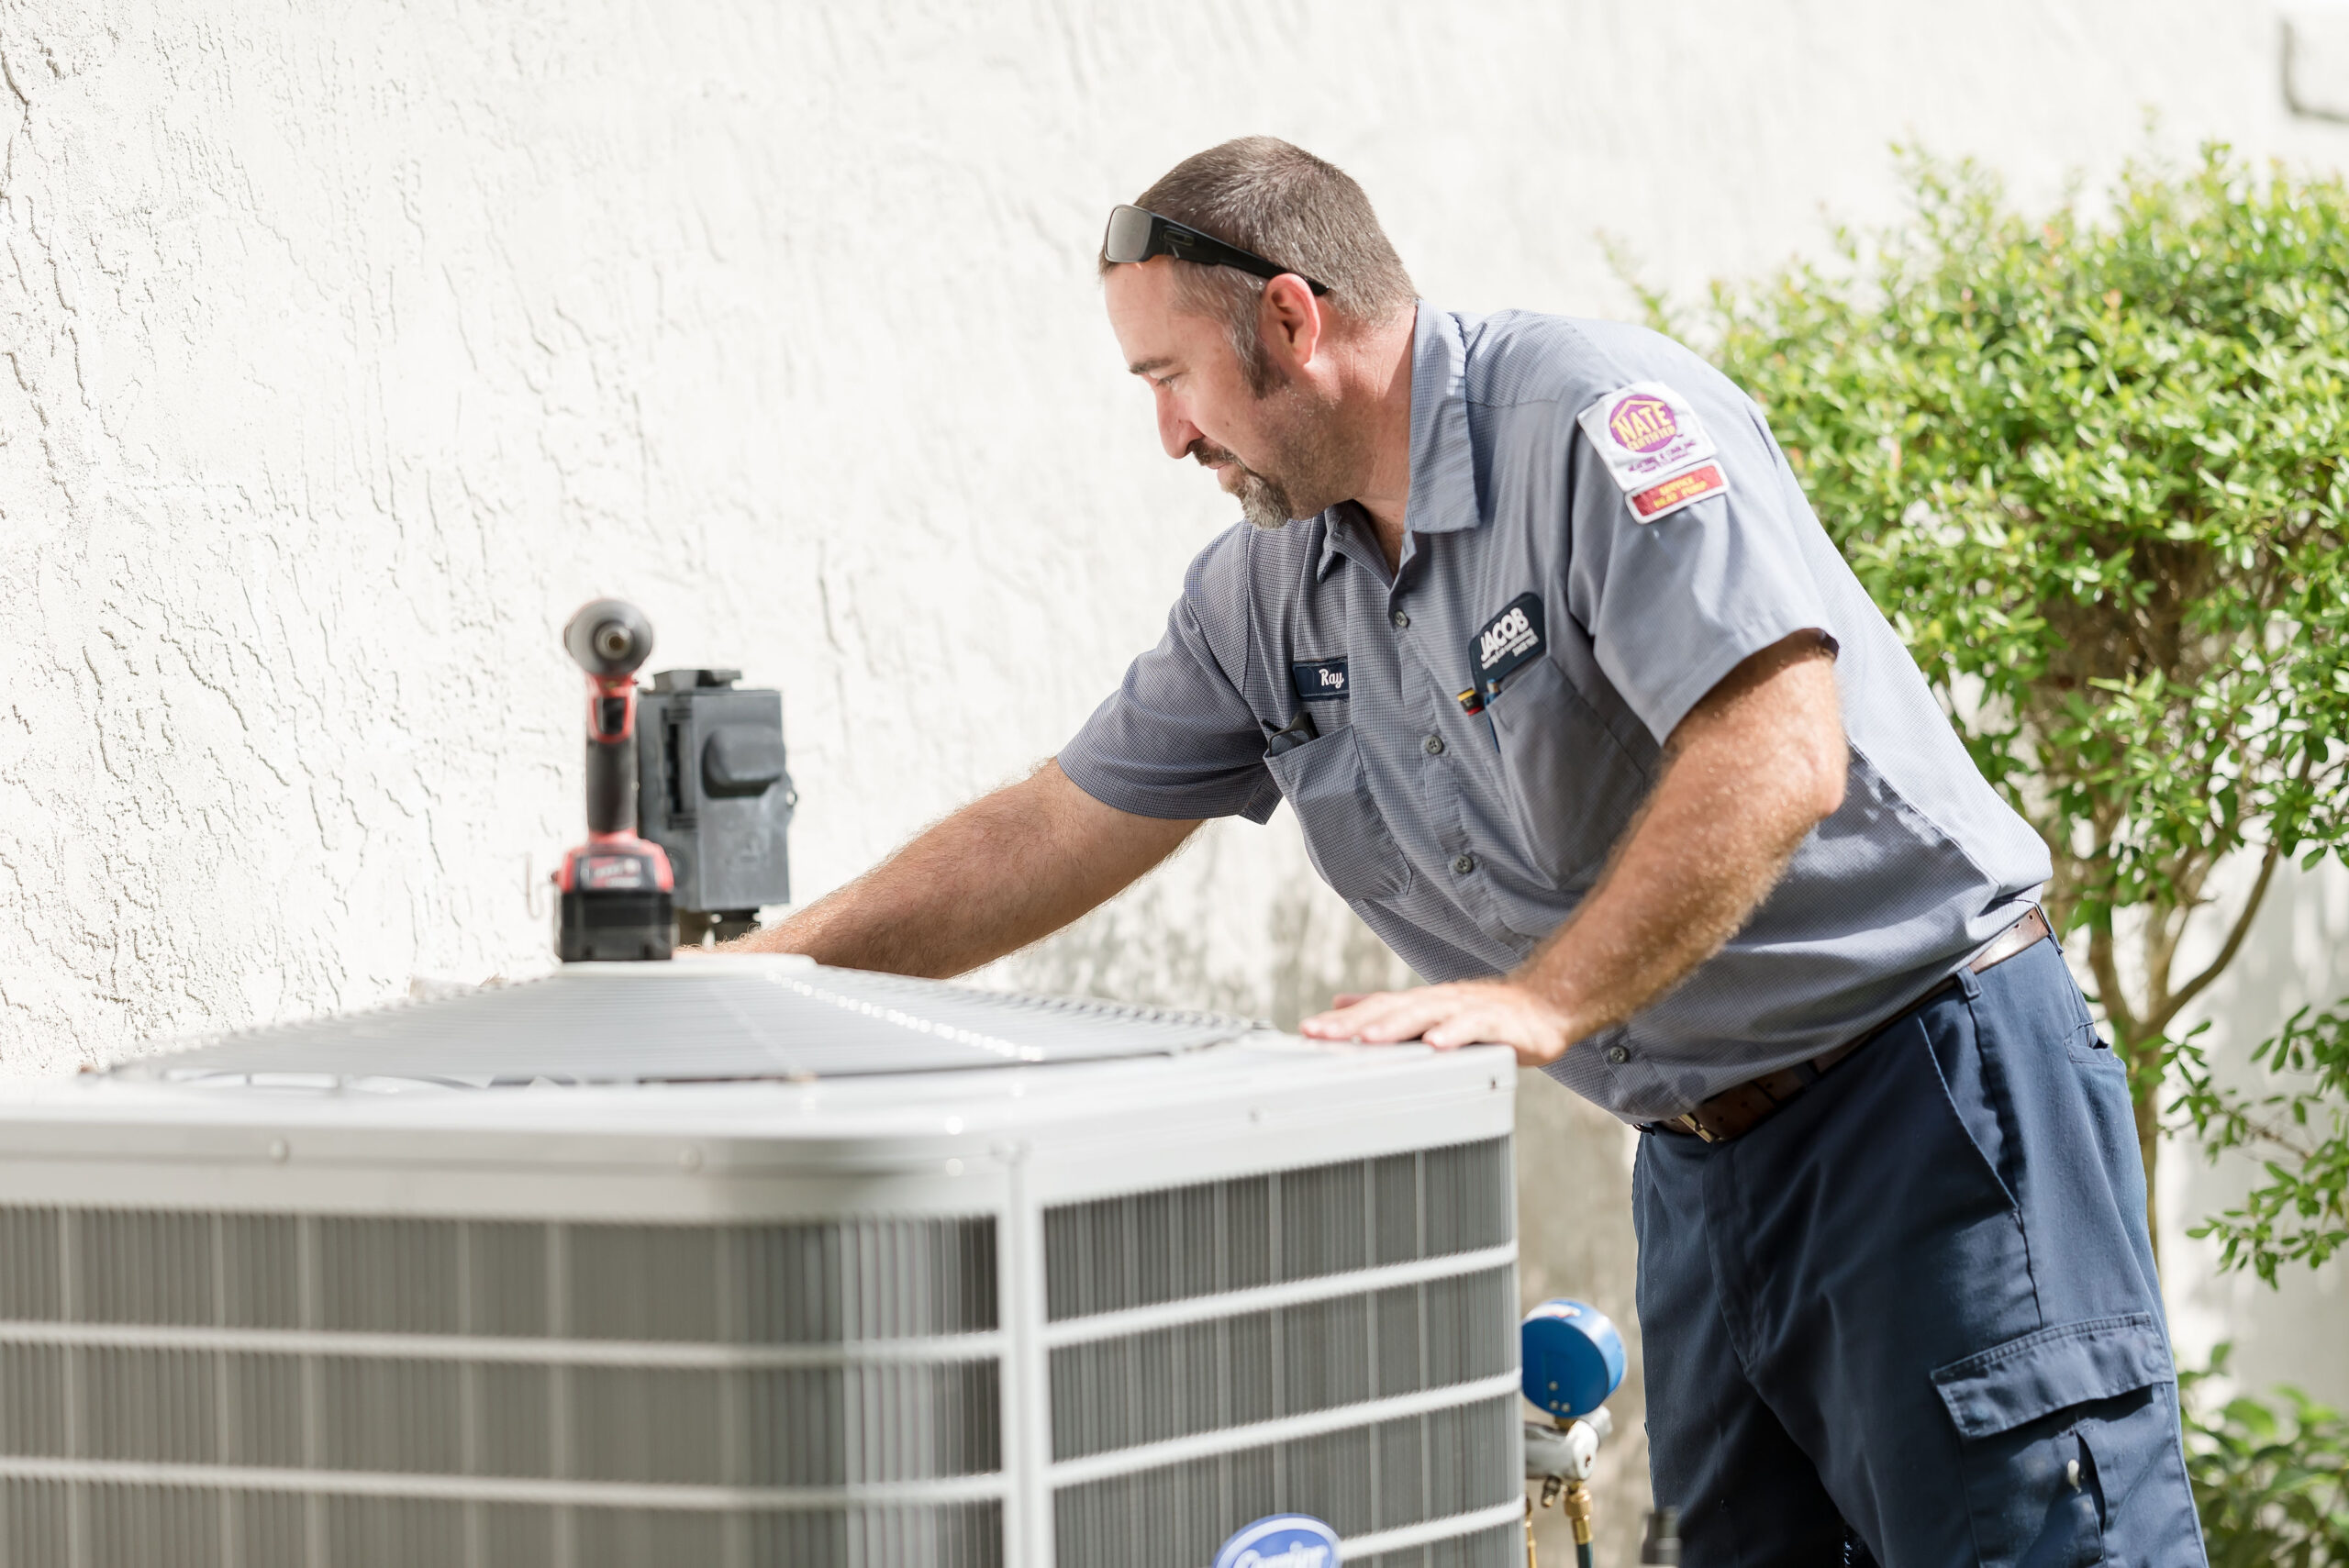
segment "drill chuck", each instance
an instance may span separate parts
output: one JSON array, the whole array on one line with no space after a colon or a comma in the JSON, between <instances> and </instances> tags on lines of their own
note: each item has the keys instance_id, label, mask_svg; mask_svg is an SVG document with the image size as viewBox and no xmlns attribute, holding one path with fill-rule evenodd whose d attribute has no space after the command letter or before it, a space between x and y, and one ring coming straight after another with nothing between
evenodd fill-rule
<instances>
[{"instance_id":1,"label":"drill chuck","mask_svg":"<svg viewBox=\"0 0 2349 1568\"><path fill-rule=\"evenodd\" d=\"M564 644L569 654L590 677L614 681L632 676L650 656L653 646L652 628L642 611L627 601L607 598L591 601L575 613L564 629Z\"/></svg>"}]
</instances>

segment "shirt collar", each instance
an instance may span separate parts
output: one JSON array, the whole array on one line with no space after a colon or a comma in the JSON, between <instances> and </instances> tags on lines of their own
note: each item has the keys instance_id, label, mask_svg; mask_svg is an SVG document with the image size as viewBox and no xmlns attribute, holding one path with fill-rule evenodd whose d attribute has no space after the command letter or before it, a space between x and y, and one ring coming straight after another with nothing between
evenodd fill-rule
<instances>
[{"instance_id":1,"label":"shirt collar","mask_svg":"<svg viewBox=\"0 0 2349 1568\"><path fill-rule=\"evenodd\" d=\"M1411 480L1406 517L1407 528L1413 533L1452 532L1478 526L1482 518L1469 433L1464 387L1467 350L1458 317L1419 300L1416 305L1412 361L1409 439ZM1341 554L1339 537L1354 527L1342 506L1322 514L1324 538L1316 580L1324 579Z\"/></svg>"}]
</instances>

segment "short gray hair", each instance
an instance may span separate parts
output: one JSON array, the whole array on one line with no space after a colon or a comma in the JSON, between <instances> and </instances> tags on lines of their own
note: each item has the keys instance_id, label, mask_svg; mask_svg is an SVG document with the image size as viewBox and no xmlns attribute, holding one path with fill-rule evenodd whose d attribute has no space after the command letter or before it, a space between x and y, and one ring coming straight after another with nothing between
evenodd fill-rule
<instances>
[{"instance_id":1,"label":"short gray hair","mask_svg":"<svg viewBox=\"0 0 2349 1568\"><path fill-rule=\"evenodd\" d=\"M1363 322L1379 322L1412 306L1417 292L1359 183L1333 165L1278 138L1239 138L1185 159L1138 197L1135 205L1245 250L1327 286L1324 301L1337 315ZM1258 330L1258 306L1264 281L1236 269L1175 261L1177 308L1220 321L1254 392L1268 392L1273 379ZM1103 254L1098 268L1105 276L1113 264Z\"/></svg>"}]
</instances>

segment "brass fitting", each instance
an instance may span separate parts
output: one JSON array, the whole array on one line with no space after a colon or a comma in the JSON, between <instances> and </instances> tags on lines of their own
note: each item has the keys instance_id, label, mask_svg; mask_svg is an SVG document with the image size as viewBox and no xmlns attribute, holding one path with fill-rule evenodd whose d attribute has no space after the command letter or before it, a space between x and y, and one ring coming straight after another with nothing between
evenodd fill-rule
<instances>
[{"instance_id":1,"label":"brass fitting","mask_svg":"<svg viewBox=\"0 0 2349 1568\"><path fill-rule=\"evenodd\" d=\"M1593 1498L1587 1486L1579 1481L1565 1486L1562 1511L1571 1522L1575 1540L1579 1547L1590 1544L1593 1538Z\"/></svg>"}]
</instances>

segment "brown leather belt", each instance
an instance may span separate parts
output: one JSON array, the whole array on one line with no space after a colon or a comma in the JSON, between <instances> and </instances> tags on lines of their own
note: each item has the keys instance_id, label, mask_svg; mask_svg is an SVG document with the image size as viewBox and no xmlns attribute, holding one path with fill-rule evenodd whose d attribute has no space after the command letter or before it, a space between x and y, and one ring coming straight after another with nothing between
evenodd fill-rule
<instances>
[{"instance_id":1,"label":"brown leather belt","mask_svg":"<svg viewBox=\"0 0 2349 1568\"><path fill-rule=\"evenodd\" d=\"M1727 1142L1750 1131L1804 1092L1828 1072L1888 1027L1890 1020L1815 1058L1755 1078L1706 1100L1686 1115L1651 1125L1655 1131L1694 1136L1711 1143ZM2032 948L2053 933L2043 913L2036 907L1984 948L1965 968L1976 975ZM1903 1008L1894 1018L1901 1017L1956 984L1954 975Z\"/></svg>"}]
</instances>

